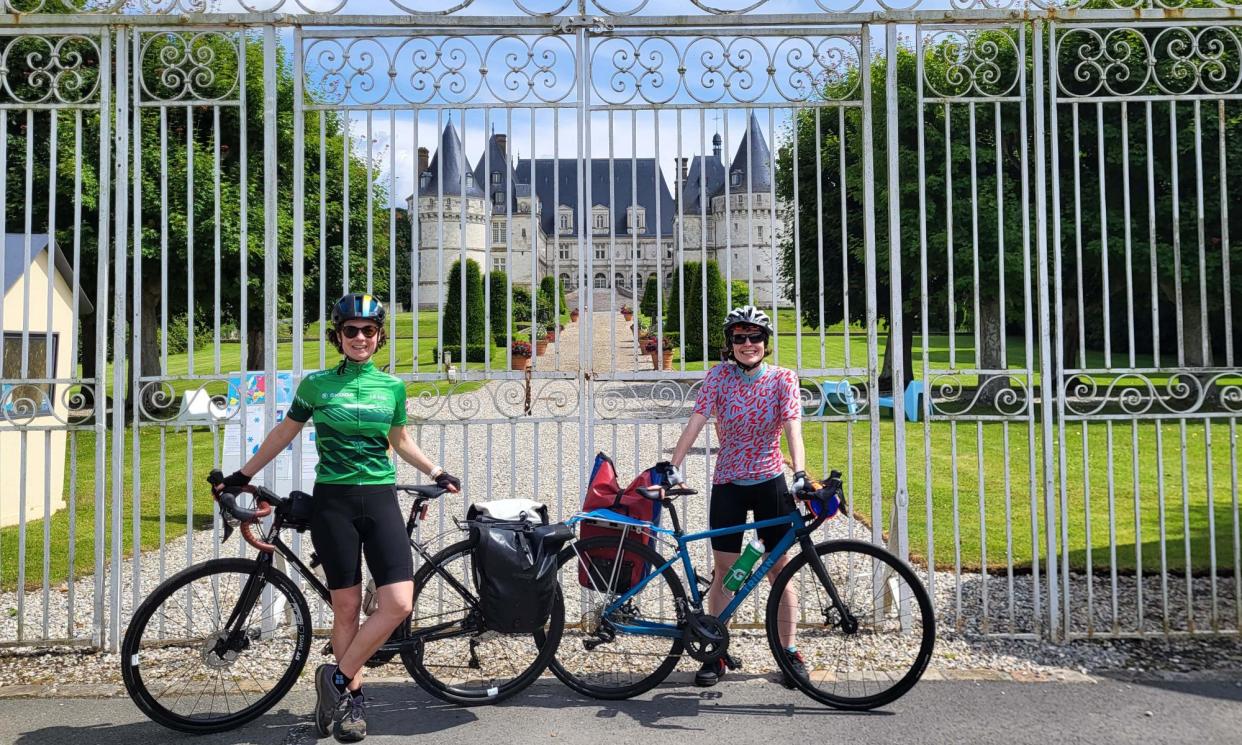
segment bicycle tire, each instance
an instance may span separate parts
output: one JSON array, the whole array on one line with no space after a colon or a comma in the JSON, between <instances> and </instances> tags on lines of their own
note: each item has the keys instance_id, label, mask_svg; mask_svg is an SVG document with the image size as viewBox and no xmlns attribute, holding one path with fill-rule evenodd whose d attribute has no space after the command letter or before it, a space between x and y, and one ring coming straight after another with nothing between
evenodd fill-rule
<instances>
[{"instance_id":1,"label":"bicycle tire","mask_svg":"<svg viewBox=\"0 0 1242 745\"><path fill-rule=\"evenodd\" d=\"M312 633L308 606L302 593L288 576L271 566L261 567L257 560L244 558L214 559L185 569L160 584L133 613L121 646L122 677L128 694L141 711L154 721L168 728L188 733L203 734L229 730L255 719L276 704L295 683L308 657ZM190 650L187 663L184 654L174 670L180 674L197 659L205 668L245 672L244 685L261 684L265 678L257 677L255 672L265 672L255 644L284 639L291 655L286 668L271 688L250 704L243 684L234 679L233 686L247 704L244 708L217 716L193 716L204 693L199 693L189 714L181 713L165 704L164 695L176 691L177 678L154 694L151 689L157 678L157 671L167 667L163 660L176 657L175 650ZM264 619L257 619L261 626L247 634L246 648L230 660L206 647L212 637L219 633L220 617L228 618L223 609L235 610L236 605L220 604L218 595L225 576L240 578L237 587L239 593L247 577L261 575L264 582L284 596L293 615L293 637L262 629ZM210 630L210 613L200 613L198 622L192 617L197 594L192 584L207 578L217 596L214 602L216 629ZM181 613L173 614L173 610L184 611L186 635L182 639L159 638L171 622L180 622ZM170 607L157 617L157 612L186 588L190 601L179 609ZM233 691L221 689L221 697L226 708ZM247 654L260 664L237 665ZM203 621L206 637L196 638L199 621ZM213 690L208 706L215 706L217 692ZM188 671L192 683L195 670ZM178 693L176 701L186 697ZM254 606L261 607L261 598Z\"/></svg>"},{"instance_id":2,"label":"bicycle tire","mask_svg":"<svg viewBox=\"0 0 1242 745\"><path fill-rule=\"evenodd\" d=\"M528 634L506 634L486 630L472 620L468 606L444 613L440 605L447 600L449 590L460 598L460 593L447 582L437 568L449 573L468 591L473 591L470 561L475 545L469 540L462 540L440 551L421 567L416 575L411 619L412 635L417 636L417 628L428 621L443 622L447 617L461 613L462 634L453 638L429 642L417 641L402 650L401 659L407 671L424 690L442 700L464 706L494 704L516 695L534 682L545 670L559 643L564 624L564 608L558 586L547 624L543 630ZM512 650L521 651L528 642L534 652L529 663L517 670L493 676L499 666L494 656L500 654L512 660ZM440 598L427 597L420 605L420 600L434 592L440 592ZM478 649L485 646L481 657Z\"/></svg>"},{"instance_id":3,"label":"bicycle tire","mask_svg":"<svg viewBox=\"0 0 1242 745\"><path fill-rule=\"evenodd\" d=\"M840 597L862 624L856 632L847 634L831 623L825 607L831 603L825 592L815 598L824 620L804 624L798 631L797 645L808 659L808 678L794 675L779 637L779 606L784 589L800 571L805 571L803 584L819 589L820 583L806 553L796 556L776 579L768 599L765 623L770 649L783 675L805 694L823 704L844 710L868 710L890 703L905 694L917 683L931 658L935 641L935 618L929 594L911 568L883 548L862 541L840 540L819 543L815 547ZM894 629L905 638L917 643L917 648L905 663L891 643L869 659L889 661L898 659L891 669L855 670L816 666L838 640L864 639L863 629L866 624L874 624L870 633L875 634L882 628ZM874 589L875 561L881 562L906 584L910 592L907 619L892 613L889 608L877 609L880 596ZM885 579L882 595L891 597L891 575ZM843 694L838 691L843 683L847 691L860 690L862 695ZM831 683L832 691L821 690L815 683ZM870 597L872 605L868 607L856 600L861 597ZM873 582L871 592L865 592L868 581ZM906 623L914 632L901 630ZM799 604L802 609L808 606L803 599ZM851 561L847 556L858 557L858 561Z\"/></svg>"},{"instance_id":4,"label":"bicycle tire","mask_svg":"<svg viewBox=\"0 0 1242 745\"><path fill-rule=\"evenodd\" d=\"M559 558L561 588L580 587L576 608L571 594L566 601L570 616L579 620L562 636L561 645L549 666L555 676L574 691L593 698L608 700L626 699L646 692L665 680L676 666L683 652L682 638L617 634L614 639L589 649L586 644L596 635L587 631L603 622L602 608L620 593L606 591L612 583L599 559L613 557L614 566L630 561L645 563L650 570L663 566L666 560L645 544L618 536L602 535L579 540L563 550ZM672 567L661 573L666 589L656 585L660 580L651 577L622 611L634 613L643 606L674 616L655 619L662 623L679 623L675 615L685 600L685 590ZM637 663L656 658L661 662L650 672L628 672L622 662ZM579 567L589 565L593 588L583 588L579 582ZM615 651L608 648L623 638L638 651ZM609 655L607 664L585 659L601 648ZM588 664L595 670L580 670Z\"/></svg>"}]
</instances>

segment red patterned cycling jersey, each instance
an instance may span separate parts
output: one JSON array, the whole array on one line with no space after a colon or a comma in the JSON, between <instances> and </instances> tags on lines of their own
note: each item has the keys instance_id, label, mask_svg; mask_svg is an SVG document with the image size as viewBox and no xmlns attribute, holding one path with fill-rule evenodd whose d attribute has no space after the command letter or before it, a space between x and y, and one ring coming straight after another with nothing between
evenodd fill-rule
<instances>
[{"instance_id":1,"label":"red patterned cycling jersey","mask_svg":"<svg viewBox=\"0 0 1242 745\"><path fill-rule=\"evenodd\" d=\"M764 480L778 475L783 471L780 444L781 427L784 422L800 420L801 412L797 375L791 370L765 364L755 377L747 376L736 364L729 362L714 366L706 375L697 397L694 412L709 418L713 417L719 422L721 443L717 453L713 483L719 484L742 480Z\"/></svg>"}]
</instances>

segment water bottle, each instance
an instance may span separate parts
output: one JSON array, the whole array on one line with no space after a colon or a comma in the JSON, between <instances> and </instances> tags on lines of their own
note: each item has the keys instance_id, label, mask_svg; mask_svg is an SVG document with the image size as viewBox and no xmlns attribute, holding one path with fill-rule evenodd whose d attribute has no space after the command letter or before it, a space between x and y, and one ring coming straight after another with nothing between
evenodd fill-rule
<instances>
[{"instance_id":1,"label":"water bottle","mask_svg":"<svg viewBox=\"0 0 1242 745\"><path fill-rule=\"evenodd\" d=\"M745 547L743 551L728 570L723 582L723 587L731 592L736 592L745 582L750 575L751 571L765 551L764 543L758 538L751 540Z\"/></svg>"}]
</instances>

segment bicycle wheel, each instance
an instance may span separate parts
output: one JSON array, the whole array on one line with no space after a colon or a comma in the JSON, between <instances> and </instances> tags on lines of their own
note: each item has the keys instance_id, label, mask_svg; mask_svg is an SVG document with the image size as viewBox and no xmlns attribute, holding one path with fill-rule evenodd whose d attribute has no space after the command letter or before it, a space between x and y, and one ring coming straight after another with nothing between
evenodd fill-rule
<instances>
[{"instance_id":1,"label":"bicycle wheel","mask_svg":"<svg viewBox=\"0 0 1242 745\"><path fill-rule=\"evenodd\" d=\"M532 634L506 634L484 629L477 609L473 575L473 543L465 539L438 553L416 573L411 621L412 635L429 626L452 623L447 637L420 641L401 651L401 658L408 672L426 691L445 701L466 706L496 703L516 694L534 682L546 668L559 642L564 623L564 610L558 587L550 616L543 629Z\"/></svg>"},{"instance_id":2,"label":"bicycle wheel","mask_svg":"<svg viewBox=\"0 0 1242 745\"><path fill-rule=\"evenodd\" d=\"M777 578L771 590L766 611L766 629L771 650L783 673L811 698L839 709L867 710L892 702L907 692L921 677L930 659L935 642L935 621L931 601L924 587L909 566L881 548L864 542L843 540L820 543L815 548L842 602L857 623L856 628L841 620L805 552L795 557ZM801 599L793 608L797 625L797 645L805 659L808 677L793 676L779 640L779 614L784 589L791 584Z\"/></svg>"},{"instance_id":3,"label":"bicycle wheel","mask_svg":"<svg viewBox=\"0 0 1242 745\"><path fill-rule=\"evenodd\" d=\"M596 536L577 541L562 551L560 581L566 600L567 628L550 666L556 677L578 693L601 699L624 699L646 692L664 680L675 667L684 649L681 638L615 633L613 623L650 623L679 626L678 609L684 605L685 591L672 567L650 579L624 606L606 615L603 610L630 587L635 567L647 567L646 573L663 565L666 560L645 544L615 536Z\"/></svg>"},{"instance_id":4,"label":"bicycle wheel","mask_svg":"<svg viewBox=\"0 0 1242 745\"><path fill-rule=\"evenodd\" d=\"M121 647L122 676L130 697L147 716L168 728L191 733L210 733L232 729L258 717L281 699L295 682L306 661L311 639L308 605L300 591L286 574L252 559L230 558L207 561L179 572L157 587L133 614ZM260 593L248 609L239 607L244 589L250 581L259 582ZM225 627L233 616L241 617L242 636L236 644L226 645L229 634Z\"/></svg>"}]
</instances>

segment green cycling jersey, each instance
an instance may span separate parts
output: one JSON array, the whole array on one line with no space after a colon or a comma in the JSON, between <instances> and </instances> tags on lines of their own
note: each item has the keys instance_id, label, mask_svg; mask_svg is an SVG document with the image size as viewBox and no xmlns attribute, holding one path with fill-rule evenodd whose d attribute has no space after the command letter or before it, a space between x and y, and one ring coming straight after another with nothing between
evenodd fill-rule
<instances>
[{"instance_id":1,"label":"green cycling jersey","mask_svg":"<svg viewBox=\"0 0 1242 745\"><path fill-rule=\"evenodd\" d=\"M299 384L287 417L304 423L313 417L318 458L315 483L361 485L395 483L395 468L388 452L390 427L406 425L405 387L401 380L378 370L372 362L358 363L347 359L335 367L308 375Z\"/></svg>"}]
</instances>

